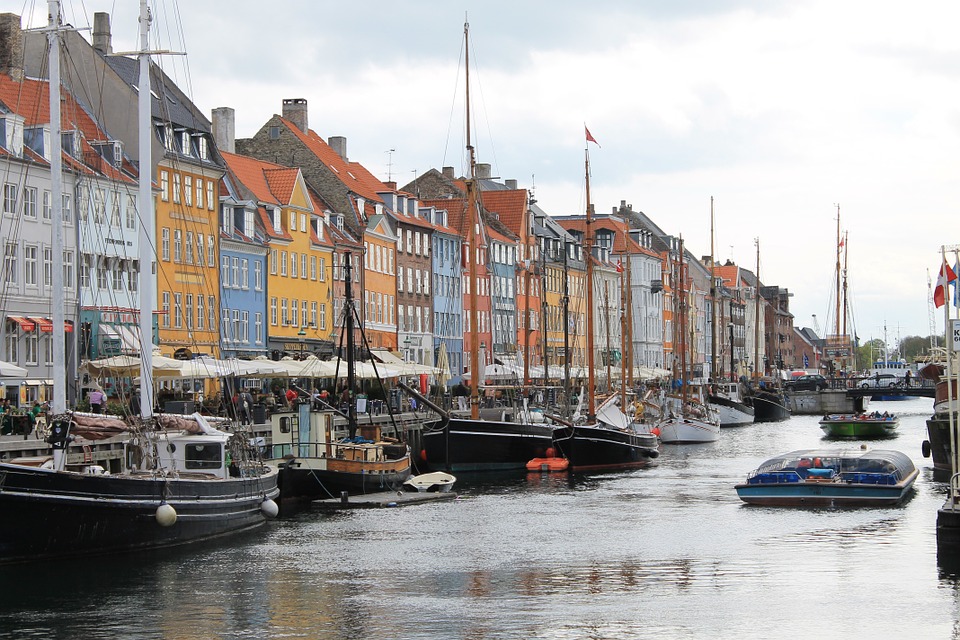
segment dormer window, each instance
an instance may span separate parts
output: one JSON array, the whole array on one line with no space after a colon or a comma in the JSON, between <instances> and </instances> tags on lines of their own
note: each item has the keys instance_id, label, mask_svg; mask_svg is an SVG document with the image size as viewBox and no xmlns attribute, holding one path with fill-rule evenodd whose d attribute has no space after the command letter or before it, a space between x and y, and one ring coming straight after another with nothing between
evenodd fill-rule
<instances>
[{"instance_id":1,"label":"dormer window","mask_svg":"<svg viewBox=\"0 0 960 640\"><path fill-rule=\"evenodd\" d=\"M272 208L272 219L274 230L279 233L282 233L281 212L279 208Z\"/></svg>"},{"instance_id":2,"label":"dormer window","mask_svg":"<svg viewBox=\"0 0 960 640\"><path fill-rule=\"evenodd\" d=\"M206 135L200 134L196 136L198 157L203 160L209 160L209 149L208 140Z\"/></svg>"},{"instance_id":3,"label":"dormer window","mask_svg":"<svg viewBox=\"0 0 960 640\"><path fill-rule=\"evenodd\" d=\"M192 155L191 135L187 130L179 132L181 151L182 155Z\"/></svg>"}]
</instances>

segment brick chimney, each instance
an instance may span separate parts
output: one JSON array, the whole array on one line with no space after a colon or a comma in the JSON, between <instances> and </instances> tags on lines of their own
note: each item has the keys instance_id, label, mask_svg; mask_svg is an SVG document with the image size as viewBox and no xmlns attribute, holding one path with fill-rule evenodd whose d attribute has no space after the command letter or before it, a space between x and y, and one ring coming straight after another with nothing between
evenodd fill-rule
<instances>
[{"instance_id":1,"label":"brick chimney","mask_svg":"<svg viewBox=\"0 0 960 640\"><path fill-rule=\"evenodd\" d=\"M328 139L328 145L346 162L348 161L347 152L347 138L342 136L333 136Z\"/></svg>"},{"instance_id":2,"label":"brick chimney","mask_svg":"<svg viewBox=\"0 0 960 640\"><path fill-rule=\"evenodd\" d=\"M299 98L297 99L283 99L282 104L282 116L295 124L305 134L308 130L308 108L306 99Z\"/></svg>"},{"instance_id":3,"label":"brick chimney","mask_svg":"<svg viewBox=\"0 0 960 640\"><path fill-rule=\"evenodd\" d=\"M1 13L0 18L0 73L8 74L15 82L22 82L24 75L23 65L24 49L24 41L21 26L21 19L18 14L10 13Z\"/></svg>"},{"instance_id":4,"label":"brick chimney","mask_svg":"<svg viewBox=\"0 0 960 640\"><path fill-rule=\"evenodd\" d=\"M454 167L448 166L442 167L442 176L447 179L454 180L455 178L455 172Z\"/></svg>"},{"instance_id":5,"label":"brick chimney","mask_svg":"<svg viewBox=\"0 0 960 640\"><path fill-rule=\"evenodd\" d=\"M235 148L235 109L228 107L219 107L212 110L211 114L212 130L215 142L218 148L229 153L236 153Z\"/></svg>"},{"instance_id":6,"label":"brick chimney","mask_svg":"<svg viewBox=\"0 0 960 640\"><path fill-rule=\"evenodd\" d=\"M476 174L476 179L490 179L491 175L491 165L488 163L477 163L475 168Z\"/></svg>"},{"instance_id":7,"label":"brick chimney","mask_svg":"<svg viewBox=\"0 0 960 640\"><path fill-rule=\"evenodd\" d=\"M104 54L109 54L113 53L111 27L109 14L105 12L96 12L94 15L94 23L92 37L92 42L94 49Z\"/></svg>"}]
</instances>

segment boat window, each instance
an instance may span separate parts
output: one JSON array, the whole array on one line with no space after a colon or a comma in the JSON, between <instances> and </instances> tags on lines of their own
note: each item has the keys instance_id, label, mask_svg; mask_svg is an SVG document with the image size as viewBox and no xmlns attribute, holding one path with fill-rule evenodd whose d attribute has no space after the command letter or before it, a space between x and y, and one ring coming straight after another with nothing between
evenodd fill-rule
<instances>
[{"instance_id":1,"label":"boat window","mask_svg":"<svg viewBox=\"0 0 960 640\"><path fill-rule=\"evenodd\" d=\"M279 421L279 426L280 432L285 434L290 432L290 423L291 419L288 417L281 417Z\"/></svg>"},{"instance_id":2,"label":"boat window","mask_svg":"<svg viewBox=\"0 0 960 640\"><path fill-rule=\"evenodd\" d=\"M222 465L222 449L220 444L216 443L186 444L184 451L186 469L219 469Z\"/></svg>"}]
</instances>

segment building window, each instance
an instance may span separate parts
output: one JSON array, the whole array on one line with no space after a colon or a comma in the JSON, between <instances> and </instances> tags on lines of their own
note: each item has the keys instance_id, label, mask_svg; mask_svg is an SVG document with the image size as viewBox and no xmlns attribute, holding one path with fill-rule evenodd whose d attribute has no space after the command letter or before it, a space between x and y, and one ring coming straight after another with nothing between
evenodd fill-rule
<instances>
[{"instance_id":1,"label":"building window","mask_svg":"<svg viewBox=\"0 0 960 640\"><path fill-rule=\"evenodd\" d=\"M18 266L17 262L18 252L16 242L6 241L4 249L4 282L8 284L17 284L17 272Z\"/></svg>"},{"instance_id":2,"label":"building window","mask_svg":"<svg viewBox=\"0 0 960 640\"><path fill-rule=\"evenodd\" d=\"M196 204L197 208L204 209L204 196L203 181L201 178L197 178L196 183Z\"/></svg>"},{"instance_id":3,"label":"building window","mask_svg":"<svg viewBox=\"0 0 960 640\"><path fill-rule=\"evenodd\" d=\"M207 236L207 266L213 268L215 264L214 244L215 242L213 234Z\"/></svg>"},{"instance_id":4,"label":"building window","mask_svg":"<svg viewBox=\"0 0 960 640\"><path fill-rule=\"evenodd\" d=\"M207 208L212 211L214 208L214 183L212 180L208 180L206 184L207 202Z\"/></svg>"},{"instance_id":5,"label":"building window","mask_svg":"<svg viewBox=\"0 0 960 640\"><path fill-rule=\"evenodd\" d=\"M208 301L207 314L209 326L210 331L216 331L216 315L215 317L216 300L215 296L210 295L212 296L208 296Z\"/></svg>"},{"instance_id":6,"label":"building window","mask_svg":"<svg viewBox=\"0 0 960 640\"><path fill-rule=\"evenodd\" d=\"M287 276L287 252L283 250L280 254L280 276Z\"/></svg>"},{"instance_id":7,"label":"building window","mask_svg":"<svg viewBox=\"0 0 960 640\"><path fill-rule=\"evenodd\" d=\"M307 254L303 253L305 254L301 254L300 274L301 279L307 279Z\"/></svg>"},{"instance_id":8,"label":"building window","mask_svg":"<svg viewBox=\"0 0 960 640\"><path fill-rule=\"evenodd\" d=\"M162 260L166 261L170 261L170 229L165 227L161 231L161 250Z\"/></svg>"},{"instance_id":9,"label":"building window","mask_svg":"<svg viewBox=\"0 0 960 640\"><path fill-rule=\"evenodd\" d=\"M126 227L129 229L136 229L137 207L137 198L133 195L127 195L126 218Z\"/></svg>"},{"instance_id":10,"label":"building window","mask_svg":"<svg viewBox=\"0 0 960 640\"><path fill-rule=\"evenodd\" d=\"M324 282L326 281L325 273L326 267L326 260L322 256L319 260L319 281Z\"/></svg>"},{"instance_id":11,"label":"building window","mask_svg":"<svg viewBox=\"0 0 960 640\"><path fill-rule=\"evenodd\" d=\"M169 201L169 175L168 171L160 171L160 183L161 191L160 195L162 201Z\"/></svg>"},{"instance_id":12,"label":"building window","mask_svg":"<svg viewBox=\"0 0 960 640\"><path fill-rule=\"evenodd\" d=\"M262 263L258 259L254 264L254 275L255 291L261 291L263 286L263 274Z\"/></svg>"},{"instance_id":13,"label":"building window","mask_svg":"<svg viewBox=\"0 0 960 640\"><path fill-rule=\"evenodd\" d=\"M38 274L38 246L24 245L24 285L36 287Z\"/></svg>"},{"instance_id":14,"label":"building window","mask_svg":"<svg viewBox=\"0 0 960 640\"><path fill-rule=\"evenodd\" d=\"M42 214L43 221L50 221L52 218L52 197L50 191L45 190L43 193Z\"/></svg>"},{"instance_id":15,"label":"building window","mask_svg":"<svg viewBox=\"0 0 960 640\"><path fill-rule=\"evenodd\" d=\"M178 229L174 229L174 242L173 261L176 263L180 263L182 260L182 231Z\"/></svg>"},{"instance_id":16,"label":"building window","mask_svg":"<svg viewBox=\"0 0 960 640\"><path fill-rule=\"evenodd\" d=\"M193 330L194 326L193 320L194 316L194 295L189 292L186 296L186 328L189 330ZM202 295L199 299L202 307Z\"/></svg>"},{"instance_id":17,"label":"building window","mask_svg":"<svg viewBox=\"0 0 960 640\"><path fill-rule=\"evenodd\" d=\"M221 259L222 264L221 267L221 282L222 286L226 288L230 286L230 258L227 256L222 256Z\"/></svg>"},{"instance_id":18,"label":"building window","mask_svg":"<svg viewBox=\"0 0 960 640\"><path fill-rule=\"evenodd\" d=\"M73 263L74 265L73 251L63 251L63 282L65 289L73 290L74 286L74 276Z\"/></svg>"},{"instance_id":19,"label":"building window","mask_svg":"<svg viewBox=\"0 0 960 640\"><path fill-rule=\"evenodd\" d=\"M170 293L165 290L162 294L161 310L162 312L162 326L166 328L170 328Z\"/></svg>"},{"instance_id":20,"label":"building window","mask_svg":"<svg viewBox=\"0 0 960 640\"><path fill-rule=\"evenodd\" d=\"M184 198L184 204L187 206L192 206L193 202L193 177L187 174L184 178L184 188L183 192Z\"/></svg>"},{"instance_id":21,"label":"building window","mask_svg":"<svg viewBox=\"0 0 960 640\"><path fill-rule=\"evenodd\" d=\"M263 327L262 314L259 312L255 312L255 342L258 344L262 344L263 340Z\"/></svg>"},{"instance_id":22,"label":"building window","mask_svg":"<svg viewBox=\"0 0 960 640\"><path fill-rule=\"evenodd\" d=\"M43 252L43 284L48 287L52 286L52 249L48 247L44 247Z\"/></svg>"},{"instance_id":23,"label":"building window","mask_svg":"<svg viewBox=\"0 0 960 640\"><path fill-rule=\"evenodd\" d=\"M18 185L11 183L5 183L3 197L3 214L12 216L16 214Z\"/></svg>"},{"instance_id":24,"label":"building window","mask_svg":"<svg viewBox=\"0 0 960 640\"><path fill-rule=\"evenodd\" d=\"M270 274L275 275L277 274L278 254L278 250L274 249L270 251Z\"/></svg>"},{"instance_id":25,"label":"building window","mask_svg":"<svg viewBox=\"0 0 960 640\"><path fill-rule=\"evenodd\" d=\"M19 356L18 351L19 341L18 337L15 333L6 335L6 355L5 359L12 364L19 364Z\"/></svg>"},{"instance_id":26,"label":"building window","mask_svg":"<svg viewBox=\"0 0 960 640\"><path fill-rule=\"evenodd\" d=\"M275 297L271 297L270 306L270 321L271 325L276 326L278 323L278 299Z\"/></svg>"},{"instance_id":27,"label":"building window","mask_svg":"<svg viewBox=\"0 0 960 640\"><path fill-rule=\"evenodd\" d=\"M240 333L242 341L245 343L249 343L249 311L243 310L241 316Z\"/></svg>"},{"instance_id":28,"label":"building window","mask_svg":"<svg viewBox=\"0 0 960 640\"><path fill-rule=\"evenodd\" d=\"M24 200L23 205L23 214L25 218L36 220L37 216L37 208L38 190L34 187L26 187L23 191L23 196Z\"/></svg>"},{"instance_id":29,"label":"building window","mask_svg":"<svg viewBox=\"0 0 960 640\"><path fill-rule=\"evenodd\" d=\"M294 278L298 278L298 254L295 252L291 252L290 257L290 277Z\"/></svg>"},{"instance_id":30,"label":"building window","mask_svg":"<svg viewBox=\"0 0 960 640\"><path fill-rule=\"evenodd\" d=\"M111 271L112 286L114 291L119 291L123 290L123 275L124 271L122 262L118 259L114 259Z\"/></svg>"},{"instance_id":31,"label":"building window","mask_svg":"<svg viewBox=\"0 0 960 640\"><path fill-rule=\"evenodd\" d=\"M288 299L284 298L281 301L281 320L283 325L285 326L289 324L288 305Z\"/></svg>"},{"instance_id":32,"label":"building window","mask_svg":"<svg viewBox=\"0 0 960 640\"><path fill-rule=\"evenodd\" d=\"M173 203L181 203L181 175L178 173L173 173Z\"/></svg>"},{"instance_id":33,"label":"building window","mask_svg":"<svg viewBox=\"0 0 960 640\"><path fill-rule=\"evenodd\" d=\"M100 257L97 261L97 286L98 290L103 291L107 289L107 278L106 257Z\"/></svg>"},{"instance_id":34,"label":"building window","mask_svg":"<svg viewBox=\"0 0 960 640\"><path fill-rule=\"evenodd\" d=\"M64 224L71 224L72 222L71 200L71 196L65 193L62 197L62 216Z\"/></svg>"},{"instance_id":35,"label":"building window","mask_svg":"<svg viewBox=\"0 0 960 640\"><path fill-rule=\"evenodd\" d=\"M184 256L186 264L194 264L194 243L193 241L194 235L192 231L188 231L185 235L185 252Z\"/></svg>"},{"instance_id":36,"label":"building window","mask_svg":"<svg viewBox=\"0 0 960 640\"><path fill-rule=\"evenodd\" d=\"M249 282L248 259L242 259L240 266L240 287L245 290L249 290Z\"/></svg>"},{"instance_id":37,"label":"building window","mask_svg":"<svg viewBox=\"0 0 960 640\"><path fill-rule=\"evenodd\" d=\"M232 257L231 262L231 276L232 284L233 288L239 288L240 283L239 268L239 257Z\"/></svg>"}]
</instances>

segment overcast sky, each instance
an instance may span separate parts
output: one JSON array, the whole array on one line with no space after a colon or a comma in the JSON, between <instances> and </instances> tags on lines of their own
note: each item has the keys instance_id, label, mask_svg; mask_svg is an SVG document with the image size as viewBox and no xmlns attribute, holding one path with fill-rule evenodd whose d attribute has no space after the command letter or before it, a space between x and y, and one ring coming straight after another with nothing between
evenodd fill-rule
<instances>
[{"instance_id":1,"label":"overcast sky","mask_svg":"<svg viewBox=\"0 0 960 640\"><path fill-rule=\"evenodd\" d=\"M204 112L225 105L236 109L238 138L251 136L289 98L307 98L311 128L323 137L346 136L349 158L402 185L427 169L451 165L464 174L463 22L469 19L473 135L479 162L491 163L494 176L518 179L550 214L582 213L584 206L584 122L602 147L591 145L591 199L598 213L608 212L623 200L649 215L665 232L682 236L695 256L710 254L710 197L715 197L715 256L755 269L758 237L761 281L789 288L796 326L832 325L837 205L843 230L849 233L849 297L859 338L896 338L930 333L928 270L935 283L941 245L957 243L958 126L960 122L960 3L948 0L889 1L795 0L603 1L370 2L201 0L156 4L156 47L187 51L186 59L168 58L161 63ZM137 1L65 3L65 19L76 26L92 25L94 11L112 12L115 51L134 49L137 41ZM23 5L24 27L46 22L46 2L34 0ZM937 331L942 333L943 309L935 313Z\"/></svg>"}]
</instances>

